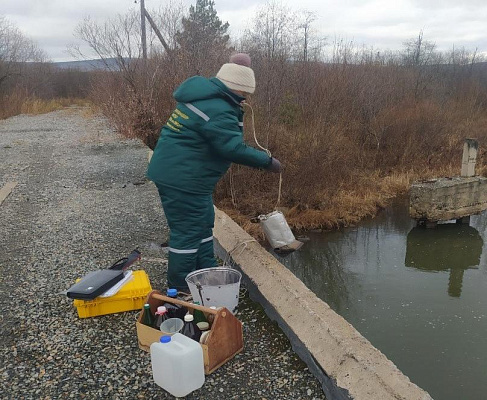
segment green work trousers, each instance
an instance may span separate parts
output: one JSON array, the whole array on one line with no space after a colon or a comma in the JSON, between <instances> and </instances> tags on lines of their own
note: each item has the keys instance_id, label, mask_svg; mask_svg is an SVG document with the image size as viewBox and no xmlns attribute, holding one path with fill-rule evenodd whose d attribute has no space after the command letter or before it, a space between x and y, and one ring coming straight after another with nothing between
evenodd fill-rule
<instances>
[{"instance_id":1,"label":"green work trousers","mask_svg":"<svg viewBox=\"0 0 487 400\"><path fill-rule=\"evenodd\" d=\"M212 195L203 195L193 194L165 186L157 185L165 215L170 231L167 283L168 287L180 290L187 290L186 276L197 269L208 268L218 266L214 253L213 245L214 209Z\"/></svg>"}]
</instances>

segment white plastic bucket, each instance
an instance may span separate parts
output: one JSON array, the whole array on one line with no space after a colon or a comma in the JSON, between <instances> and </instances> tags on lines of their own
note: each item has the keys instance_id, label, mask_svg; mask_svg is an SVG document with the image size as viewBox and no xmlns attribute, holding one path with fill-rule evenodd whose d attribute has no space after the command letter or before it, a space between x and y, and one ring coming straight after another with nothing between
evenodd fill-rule
<instances>
[{"instance_id":1,"label":"white plastic bucket","mask_svg":"<svg viewBox=\"0 0 487 400\"><path fill-rule=\"evenodd\" d=\"M240 272L234 269L226 267L215 267L211 268L201 269L188 274L186 278L187 283L194 301L199 301L201 305L208 307L214 306L217 307L225 307L233 313L238 304L240 284L242 276Z\"/></svg>"}]
</instances>

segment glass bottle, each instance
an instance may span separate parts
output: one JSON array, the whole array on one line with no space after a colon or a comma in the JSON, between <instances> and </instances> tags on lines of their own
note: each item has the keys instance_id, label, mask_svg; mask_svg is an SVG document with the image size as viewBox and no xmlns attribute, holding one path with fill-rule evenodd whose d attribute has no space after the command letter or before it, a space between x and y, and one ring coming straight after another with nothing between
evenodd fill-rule
<instances>
[{"instance_id":1,"label":"glass bottle","mask_svg":"<svg viewBox=\"0 0 487 400\"><path fill-rule=\"evenodd\" d=\"M202 333L201 331L194 322L194 320L193 315L189 314L187 314L184 318L185 322L181 332L184 335L194 340L199 342Z\"/></svg>"},{"instance_id":2,"label":"glass bottle","mask_svg":"<svg viewBox=\"0 0 487 400\"><path fill-rule=\"evenodd\" d=\"M205 317L204 313L200 310L194 309L193 311L193 315L195 324L197 324L201 322L207 322L207 320ZM197 301L194 301L194 304L198 305L201 304Z\"/></svg>"},{"instance_id":3,"label":"glass bottle","mask_svg":"<svg viewBox=\"0 0 487 400\"><path fill-rule=\"evenodd\" d=\"M167 314L167 310L166 307L162 306L159 306L156 311L155 316L154 328L160 330L160 325L168 318Z\"/></svg>"},{"instance_id":4,"label":"glass bottle","mask_svg":"<svg viewBox=\"0 0 487 400\"><path fill-rule=\"evenodd\" d=\"M154 323L154 319L150 310L150 306L147 302L145 305L144 303L144 309L142 319L142 323L145 325L152 327Z\"/></svg>"},{"instance_id":5,"label":"glass bottle","mask_svg":"<svg viewBox=\"0 0 487 400\"><path fill-rule=\"evenodd\" d=\"M186 307L179 305L167 302L163 305L167 308L168 318L179 318L183 320L184 320L184 316L186 315L187 311ZM171 297L172 298L177 299L177 293L178 293L176 289L170 289L167 289L167 297Z\"/></svg>"}]
</instances>

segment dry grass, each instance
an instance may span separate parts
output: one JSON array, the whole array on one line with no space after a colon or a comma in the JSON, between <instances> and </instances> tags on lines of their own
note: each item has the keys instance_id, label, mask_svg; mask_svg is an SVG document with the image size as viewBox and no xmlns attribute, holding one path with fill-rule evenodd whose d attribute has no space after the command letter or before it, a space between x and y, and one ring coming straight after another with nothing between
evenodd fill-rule
<instances>
[{"instance_id":1,"label":"dry grass","mask_svg":"<svg viewBox=\"0 0 487 400\"><path fill-rule=\"evenodd\" d=\"M333 228L355 224L363 218L374 215L396 196L406 193L412 180L438 176L450 176L459 174L463 142L466 137L478 138L481 149L487 146L487 81L467 68L442 68L434 71L423 66L406 66L394 63L374 64L355 64L289 63L279 60L262 62L257 58L253 66L258 84L256 92L249 100L255 111L256 131L259 139L284 165L281 205L288 210L286 218L294 229ZM121 74L102 74L94 82L92 98L123 136L140 139L150 146L155 144L159 128L174 107L172 91L189 75L167 59L162 58L148 65L149 73L138 71L128 77ZM272 211L276 205L278 182L276 175L235 165L216 187L215 202L256 238L262 236L257 224L250 224L250 218ZM248 112L245 118L246 142L255 146ZM487 172L481 151L477 171L483 173ZM151 76L151 83L141 78ZM428 79L423 79L424 73L428 73ZM213 65L216 72L220 65Z\"/></svg>"},{"instance_id":2,"label":"dry grass","mask_svg":"<svg viewBox=\"0 0 487 400\"><path fill-rule=\"evenodd\" d=\"M331 230L355 225L364 218L374 216L382 209L388 206L394 198L405 195L414 181L442 176L452 176L459 173L449 166L435 170L426 170L419 172L410 171L394 173L381 177L377 172L362 176L361 182L352 189L338 191L330 199L326 209L315 209L311 208L303 209L299 206L295 206L289 209L284 207L282 209L291 228L296 231L315 229ZM231 207L227 202L223 201L219 206L247 232L256 239L263 241L265 237L258 224L250 222L250 218L255 214L246 215ZM271 207L264 212L270 212L275 208Z\"/></svg>"},{"instance_id":3,"label":"dry grass","mask_svg":"<svg viewBox=\"0 0 487 400\"><path fill-rule=\"evenodd\" d=\"M22 90L15 90L8 95L0 96L0 119L5 119L10 117L21 113L21 108L23 103L27 97L27 93Z\"/></svg>"},{"instance_id":4,"label":"dry grass","mask_svg":"<svg viewBox=\"0 0 487 400\"><path fill-rule=\"evenodd\" d=\"M88 107L92 106L91 102L85 99L79 98L66 98L42 99L28 96L25 91L17 90L7 96L0 98L0 119L5 119L20 114L30 114L35 115L47 113L58 110L64 109L71 106Z\"/></svg>"},{"instance_id":5,"label":"dry grass","mask_svg":"<svg viewBox=\"0 0 487 400\"><path fill-rule=\"evenodd\" d=\"M24 101L21 107L21 113L26 114L31 114L35 115L47 113L54 111L63 109L67 107L74 106L87 107L90 103L86 99L68 98L59 98L47 100L43 99L35 98L29 98Z\"/></svg>"}]
</instances>

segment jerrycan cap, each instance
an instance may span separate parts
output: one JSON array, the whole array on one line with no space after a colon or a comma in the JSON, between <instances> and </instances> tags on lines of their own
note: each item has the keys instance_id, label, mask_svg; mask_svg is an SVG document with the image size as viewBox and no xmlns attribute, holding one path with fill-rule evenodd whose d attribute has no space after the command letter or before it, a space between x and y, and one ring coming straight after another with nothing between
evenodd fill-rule
<instances>
[{"instance_id":1,"label":"jerrycan cap","mask_svg":"<svg viewBox=\"0 0 487 400\"><path fill-rule=\"evenodd\" d=\"M160 339L160 343L169 343L171 340L171 336L162 336Z\"/></svg>"},{"instance_id":2,"label":"jerrycan cap","mask_svg":"<svg viewBox=\"0 0 487 400\"><path fill-rule=\"evenodd\" d=\"M170 297L176 297L178 293L177 290L177 289L176 289L171 288L167 289L167 296Z\"/></svg>"}]
</instances>

